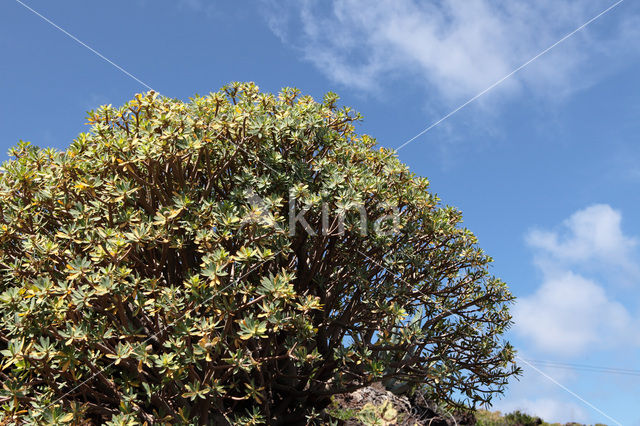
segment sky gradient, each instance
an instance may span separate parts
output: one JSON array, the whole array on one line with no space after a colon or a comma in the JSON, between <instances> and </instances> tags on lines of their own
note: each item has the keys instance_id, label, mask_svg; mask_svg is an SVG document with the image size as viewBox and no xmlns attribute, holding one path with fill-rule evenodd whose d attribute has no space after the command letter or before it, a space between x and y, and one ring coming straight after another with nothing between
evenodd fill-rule
<instances>
[{"instance_id":1,"label":"sky gradient","mask_svg":"<svg viewBox=\"0 0 640 426\"><path fill-rule=\"evenodd\" d=\"M209 93L232 81L254 81L266 92L294 85L319 100L326 91L338 92L342 103L364 114L357 131L374 136L383 147L397 148L504 77L509 77L399 150L397 155L417 174L428 177L444 203L458 207L482 246L495 260L492 272L506 281L519 300L513 308L516 323L508 335L524 360L551 361L564 365L532 364L549 378L525 363L522 380L514 382L493 408L508 411L522 408L549 421L639 425L640 375L589 371L567 365L571 363L640 371L640 259L638 248L640 233L640 2L625 0L513 75L509 74L617 2L610 0L520 0L509 2L484 0L394 1L293 1L217 2L201 0L162 1L62 2L4 0L0 5L0 133L3 154L20 139L63 149L85 129L86 111L103 104L120 105L150 87L166 96L187 100L191 95ZM137 78L132 78L23 6L32 8Z\"/></svg>"}]
</instances>

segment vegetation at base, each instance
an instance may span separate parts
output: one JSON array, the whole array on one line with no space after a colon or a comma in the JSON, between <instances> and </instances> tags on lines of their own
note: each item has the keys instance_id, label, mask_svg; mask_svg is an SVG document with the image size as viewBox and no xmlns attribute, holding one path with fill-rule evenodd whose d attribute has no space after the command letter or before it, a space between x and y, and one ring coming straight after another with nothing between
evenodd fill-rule
<instances>
[{"instance_id":1,"label":"vegetation at base","mask_svg":"<svg viewBox=\"0 0 640 426\"><path fill-rule=\"evenodd\" d=\"M333 403L325 410L329 416L328 424L339 424L339 422L350 421L350 424L360 424L364 426L393 425L407 424L412 426L416 425L445 424L455 425L454 420L446 416L441 415L436 418L427 418L419 416L410 416L409 422L402 423L403 415L399 415L392 403L387 400L379 404L367 403L358 409L342 407L338 404ZM544 421L539 417L533 416L518 410L504 415L498 411L494 412L480 409L474 412L476 426L586 426L578 423L549 423ZM593 426L606 426L606 425L598 423Z\"/></svg>"},{"instance_id":2,"label":"vegetation at base","mask_svg":"<svg viewBox=\"0 0 640 426\"><path fill-rule=\"evenodd\" d=\"M295 424L328 406L330 397L380 381L399 392L427 386L438 400L452 406L472 406L490 401L518 371L512 347L501 338L511 321L508 308L513 299L505 283L489 273L490 258L478 246L473 234L461 226L461 213L430 193L427 179L415 176L391 151L377 147L374 138L354 132L359 115L337 104L338 96L328 93L320 103L292 88L275 95L260 92L252 83L234 83L215 93L185 102L146 92L120 107L105 106L89 113L90 131L79 135L66 150L43 149L22 142L10 151L11 159L3 164L0 179L0 405L4 422L96 424ZM355 206L367 208L364 233ZM292 210L306 219L289 221ZM331 220L323 220L326 205Z\"/></svg>"},{"instance_id":3,"label":"vegetation at base","mask_svg":"<svg viewBox=\"0 0 640 426\"><path fill-rule=\"evenodd\" d=\"M539 417L530 415L519 410L503 415L499 412L493 412L486 410L478 410L475 412L476 422L476 426L564 426L561 423L547 423ZM586 426L578 423L568 423L565 426ZM599 423L593 426L607 426Z\"/></svg>"}]
</instances>

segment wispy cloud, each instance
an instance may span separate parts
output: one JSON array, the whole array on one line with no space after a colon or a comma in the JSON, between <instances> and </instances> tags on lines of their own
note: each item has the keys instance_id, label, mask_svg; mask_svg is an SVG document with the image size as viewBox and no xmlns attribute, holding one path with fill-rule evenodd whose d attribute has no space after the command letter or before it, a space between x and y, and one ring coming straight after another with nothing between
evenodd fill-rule
<instances>
[{"instance_id":1,"label":"wispy cloud","mask_svg":"<svg viewBox=\"0 0 640 426\"><path fill-rule=\"evenodd\" d=\"M476 94L567 33L583 23L591 16L611 3L603 0L571 0L560 2L552 0L497 2L486 0L445 0L437 2L420 2L413 0L402 0L371 2L363 0L346 0L329 2L309 1L277 3L265 0L266 18L271 28L283 41L296 47L305 58L335 82L368 91L375 91L389 81L409 78L423 84L426 89L447 101L457 101ZM585 70L580 68L594 53L615 55L622 49L636 49L629 43L629 37L637 37L637 31L630 23L631 17L617 15L606 35L598 38L583 32L531 66L528 70L505 82L501 87L511 93L527 88L536 94L544 91L555 95L573 90L586 84Z\"/></svg>"}]
</instances>

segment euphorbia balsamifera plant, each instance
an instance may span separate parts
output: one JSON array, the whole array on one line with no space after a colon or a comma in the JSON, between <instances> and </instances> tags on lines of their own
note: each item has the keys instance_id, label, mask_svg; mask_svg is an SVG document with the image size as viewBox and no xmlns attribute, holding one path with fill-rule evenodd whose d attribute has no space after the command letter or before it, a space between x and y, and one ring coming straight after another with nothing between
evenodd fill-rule
<instances>
[{"instance_id":1,"label":"euphorbia balsamifera plant","mask_svg":"<svg viewBox=\"0 0 640 426\"><path fill-rule=\"evenodd\" d=\"M11 152L0 173L0 368L2 413L6 422L144 424L160 423L209 424L293 424L306 421L322 410L332 397L379 381L396 390L427 390L433 399L455 406L474 406L503 391L509 377L518 373L512 348L501 336L512 321L507 308L513 299L505 284L487 271L491 260L478 246L474 234L460 226L461 214L428 191L428 181L411 173L392 151L377 147L374 138L354 132L358 114L337 105L337 96L329 92L320 103L292 88L273 96L250 83L234 83L215 93L184 102L149 93L138 95L119 109L107 105L89 113L90 132L79 135L66 150L42 149L20 142Z\"/></svg>"}]
</instances>

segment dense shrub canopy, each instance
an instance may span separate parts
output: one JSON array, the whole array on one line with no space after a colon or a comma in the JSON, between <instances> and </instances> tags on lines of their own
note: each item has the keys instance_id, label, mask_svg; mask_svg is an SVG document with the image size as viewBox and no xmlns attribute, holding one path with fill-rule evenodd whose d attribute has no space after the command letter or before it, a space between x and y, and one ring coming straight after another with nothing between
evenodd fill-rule
<instances>
[{"instance_id":1,"label":"dense shrub canopy","mask_svg":"<svg viewBox=\"0 0 640 426\"><path fill-rule=\"evenodd\" d=\"M123 424L166 421L172 423L292 423L327 405L330 396L380 381L399 392L420 386L442 402L471 405L489 400L516 371L513 350L500 336L511 322L507 307L512 298L505 284L487 272L491 259L476 246L476 237L460 226L461 214L428 192L428 181L409 172L391 151L375 148L375 139L353 132L358 115L336 105L338 97L328 93L321 103L287 88L276 96L260 92L254 84L236 84L186 102L143 93L120 108L105 106L89 113L90 132L81 135L63 152L22 143L12 149L0 176L0 370L2 411L6 418L41 423L84 422Z\"/></svg>"}]
</instances>

